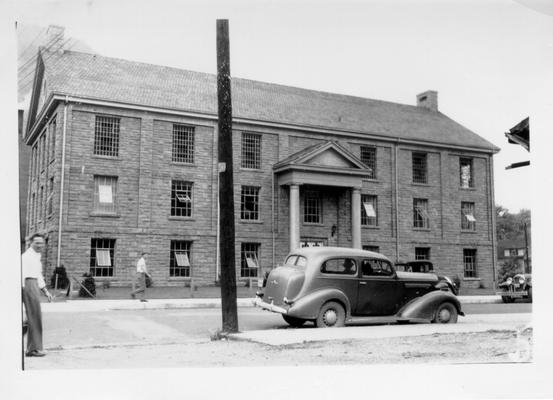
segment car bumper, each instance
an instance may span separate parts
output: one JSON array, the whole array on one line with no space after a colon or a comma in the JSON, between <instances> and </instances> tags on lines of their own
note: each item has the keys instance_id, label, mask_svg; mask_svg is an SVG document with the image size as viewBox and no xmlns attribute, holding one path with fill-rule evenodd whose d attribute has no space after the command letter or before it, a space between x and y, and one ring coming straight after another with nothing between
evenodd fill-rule
<instances>
[{"instance_id":1,"label":"car bumper","mask_svg":"<svg viewBox=\"0 0 553 400\"><path fill-rule=\"evenodd\" d=\"M255 297L252 301L254 305L266 310L282 314L286 314L289 312L286 309L275 305L271 302L272 303L267 303L263 301L260 297Z\"/></svg>"},{"instance_id":2,"label":"car bumper","mask_svg":"<svg viewBox=\"0 0 553 400\"><path fill-rule=\"evenodd\" d=\"M504 291L502 292L496 292L496 296L497 295L504 297L507 297L520 298L529 296L527 291Z\"/></svg>"}]
</instances>

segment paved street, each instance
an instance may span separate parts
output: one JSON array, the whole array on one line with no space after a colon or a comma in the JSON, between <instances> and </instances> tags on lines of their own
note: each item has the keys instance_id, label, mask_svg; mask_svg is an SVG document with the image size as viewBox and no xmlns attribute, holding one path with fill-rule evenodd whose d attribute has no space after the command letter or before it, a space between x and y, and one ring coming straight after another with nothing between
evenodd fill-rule
<instances>
[{"instance_id":1,"label":"paved street","mask_svg":"<svg viewBox=\"0 0 553 400\"><path fill-rule=\"evenodd\" d=\"M233 335L229 341L211 341L210 337L221 327L221 309L167 309L44 313L44 345L49 354L43 359L25 358L25 369L60 368L100 368L105 361L112 368L139 366L143 359L153 367L189 365L226 365L234 357L242 357L245 363L259 361L259 350L269 346L282 350L289 346L328 341L344 347L346 342L373 343L384 340L400 340L399 345L416 337L426 337L416 343L425 343L437 334L444 338L450 335L483 335L481 340L484 344L487 332L520 332L531 323L531 304L525 303L508 304L468 304L464 306L467 317L460 317L458 324L448 325L424 324L394 325L376 325L364 319L355 319L350 327L335 329L316 329L307 323L304 328L296 329L289 328L280 315L249 307L239 308L239 326L241 333ZM311 361L306 344L306 352L297 360ZM509 340L514 340L514 335L508 334ZM219 356L224 358L218 361Z\"/></svg>"}]
</instances>

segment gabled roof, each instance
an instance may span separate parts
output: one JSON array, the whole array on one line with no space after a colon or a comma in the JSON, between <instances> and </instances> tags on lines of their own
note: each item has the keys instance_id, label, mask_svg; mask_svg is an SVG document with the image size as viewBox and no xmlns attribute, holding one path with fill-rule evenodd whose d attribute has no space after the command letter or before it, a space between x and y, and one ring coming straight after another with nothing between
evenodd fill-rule
<instances>
[{"instance_id":1,"label":"gabled roof","mask_svg":"<svg viewBox=\"0 0 553 400\"><path fill-rule=\"evenodd\" d=\"M232 78L233 117L255 121L377 135L385 138L410 140L472 148L494 153L499 150L496 146L439 112L414 106L298 88L237 78ZM41 56L45 66L44 77L49 92L46 97L52 94L72 96L84 99L109 101L133 105L201 113L217 117L217 94L216 75L172 68L71 51L51 53L43 52Z\"/></svg>"}]
</instances>

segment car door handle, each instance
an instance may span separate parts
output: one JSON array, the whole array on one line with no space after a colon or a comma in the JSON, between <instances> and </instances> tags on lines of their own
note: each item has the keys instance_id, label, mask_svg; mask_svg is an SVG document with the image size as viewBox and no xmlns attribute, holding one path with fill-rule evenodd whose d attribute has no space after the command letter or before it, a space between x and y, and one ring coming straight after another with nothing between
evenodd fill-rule
<instances>
[{"instance_id":1,"label":"car door handle","mask_svg":"<svg viewBox=\"0 0 553 400\"><path fill-rule=\"evenodd\" d=\"M366 285L368 283L365 281L360 281L359 283L362 285Z\"/></svg>"}]
</instances>

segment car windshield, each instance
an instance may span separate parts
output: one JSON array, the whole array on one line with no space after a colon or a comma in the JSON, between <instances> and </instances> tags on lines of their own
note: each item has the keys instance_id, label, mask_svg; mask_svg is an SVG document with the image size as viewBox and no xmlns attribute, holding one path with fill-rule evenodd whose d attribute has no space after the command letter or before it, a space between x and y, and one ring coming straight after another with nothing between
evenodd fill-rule
<instances>
[{"instance_id":1,"label":"car windshield","mask_svg":"<svg viewBox=\"0 0 553 400\"><path fill-rule=\"evenodd\" d=\"M307 266L307 261L305 257L297 255L290 255L286 260L285 265L288 266L293 266L301 268L305 268L306 264Z\"/></svg>"}]
</instances>

